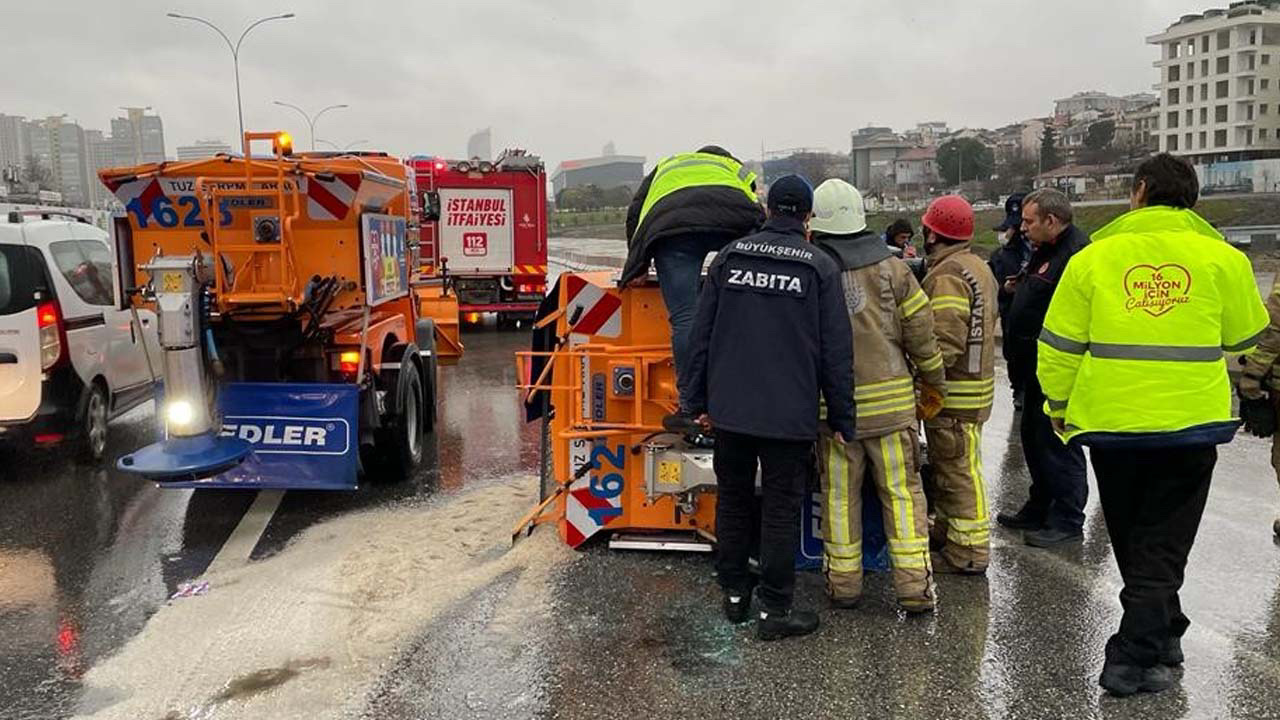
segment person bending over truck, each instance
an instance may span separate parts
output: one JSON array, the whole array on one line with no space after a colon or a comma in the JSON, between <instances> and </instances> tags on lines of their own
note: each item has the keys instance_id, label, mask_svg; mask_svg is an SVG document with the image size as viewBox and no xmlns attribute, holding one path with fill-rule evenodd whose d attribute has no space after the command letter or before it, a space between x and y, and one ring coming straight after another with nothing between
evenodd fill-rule
<instances>
[{"instance_id":1,"label":"person bending over truck","mask_svg":"<svg viewBox=\"0 0 1280 720\"><path fill-rule=\"evenodd\" d=\"M651 259L656 268L659 283L671 327L672 351L682 411L688 397L687 369L689 336L697 300L699 278L707 255L756 230L765 219L756 194L754 174L722 147L708 145L693 153L678 154L660 161L638 188L628 210L626 225L629 252L620 283L624 285L646 276ZM676 424L692 428L692 415L681 411L675 417Z\"/></svg>"}]
</instances>

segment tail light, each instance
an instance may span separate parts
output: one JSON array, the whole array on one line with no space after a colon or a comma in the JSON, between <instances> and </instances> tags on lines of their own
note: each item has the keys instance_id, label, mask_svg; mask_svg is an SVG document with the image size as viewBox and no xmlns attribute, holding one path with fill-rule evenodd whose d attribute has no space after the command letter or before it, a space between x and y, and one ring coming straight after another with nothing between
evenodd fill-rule
<instances>
[{"instance_id":1,"label":"tail light","mask_svg":"<svg viewBox=\"0 0 1280 720\"><path fill-rule=\"evenodd\" d=\"M344 351L339 356L339 369L342 374L347 375L354 376L358 371L360 355L359 351Z\"/></svg>"},{"instance_id":2,"label":"tail light","mask_svg":"<svg viewBox=\"0 0 1280 720\"><path fill-rule=\"evenodd\" d=\"M545 284L527 283L523 283L518 285L517 286L517 292L521 294L540 294L545 292L546 288Z\"/></svg>"},{"instance_id":3,"label":"tail light","mask_svg":"<svg viewBox=\"0 0 1280 720\"><path fill-rule=\"evenodd\" d=\"M66 357L66 345L65 328L59 307L56 301L50 300L39 303L37 309L37 315L41 353L42 370L46 371L58 365Z\"/></svg>"}]
</instances>

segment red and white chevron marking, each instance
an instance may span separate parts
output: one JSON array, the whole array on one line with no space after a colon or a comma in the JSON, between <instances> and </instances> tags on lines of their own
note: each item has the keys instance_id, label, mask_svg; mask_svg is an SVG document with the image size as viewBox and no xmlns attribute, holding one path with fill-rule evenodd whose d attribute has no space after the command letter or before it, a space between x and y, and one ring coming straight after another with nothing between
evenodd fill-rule
<instances>
[{"instance_id":1,"label":"red and white chevron marking","mask_svg":"<svg viewBox=\"0 0 1280 720\"><path fill-rule=\"evenodd\" d=\"M608 499L596 496L589 487L590 477L584 477L571 484L566 500L565 518L566 522L566 541L570 547L575 548L600 531L614 519L616 515L605 519L603 523L597 523L590 513L594 509L598 515L603 508L621 508L621 495Z\"/></svg>"},{"instance_id":2,"label":"red and white chevron marking","mask_svg":"<svg viewBox=\"0 0 1280 720\"><path fill-rule=\"evenodd\" d=\"M306 184L307 211L309 219L327 221L345 219L355 201L362 179L360 173L337 173L332 180L325 180L309 177Z\"/></svg>"},{"instance_id":3,"label":"red and white chevron marking","mask_svg":"<svg viewBox=\"0 0 1280 720\"><path fill-rule=\"evenodd\" d=\"M565 317L572 321L577 315L577 320L571 326L571 331L578 335L609 337L618 337L622 330L622 322L621 301L613 288L605 288L590 282L577 274L568 274L565 278L568 301Z\"/></svg>"}]
</instances>

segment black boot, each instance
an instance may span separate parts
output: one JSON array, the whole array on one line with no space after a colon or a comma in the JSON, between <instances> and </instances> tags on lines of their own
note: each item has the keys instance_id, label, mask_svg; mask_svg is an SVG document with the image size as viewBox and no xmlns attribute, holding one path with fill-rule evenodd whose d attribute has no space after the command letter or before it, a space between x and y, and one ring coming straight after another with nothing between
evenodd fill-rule
<instances>
[{"instance_id":1,"label":"black boot","mask_svg":"<svg viewBox=\"0 0 1280 720\"><path fill-rule=\"evenodd\" d=\"M1024 536L1024 541L1026 545L1039 548L1047 548L1070 543L1083 541L1083 533L1079 530L1062 530L1050 527L1027 532Z\"/></svg>"},{"instance_id":2,"label":"black boot","mask_svg":"<svg viewBox=\"0 0 1280 720\"><path fill-rule=\"evenodd\" d=\"M790 637L807 635L812 633L819 627L819 619L816 613L810 611L798 610L793 610L786 613L779 613L763 610L759 614L757 625L757 634L759 639L763 641L770 641Z\"/></svg>"},{"instance_id":3,"label":"black boot","mask_svg":"<svg viewBox=\"0 0 1280 720\"><path fill-rule=\"evenodd\" d=\"M723 603L723 608L725 616L731 623L737 624L741 624L745 622L749 619L749 613L751 602L751 592L743 594L738 592L730 593L726 592Z\"/></svg>"},{"instance_id":4,"label":"black boot","mask_svg":"<svg viewBox=\"0 0 1280 720\"><path fill-rule=\"evenodd\" d=\"M1015 513L999 512L996 519L1001 526L1011 529L1020 530L1039 530L1044 526L1045 514L1032 510L1027 503Z\"/></svg>"},{"instance_id":5,"label":"black boot","mask_svg":"<svg viewBox=\"0 0 1280 720\"><path fill-rule=\"evenodd\" d=\"M683 435L697 434L703 431L702 426L698 424L696 416L684 410L680 410L675 413L669 414L663 417L662 423L663 427L666 431Z\"/></svg>"},{"instance_id":6,"label":"black boot","mask_svg":"<svg viewBox=\"0 0 1280 720\"><path fill-rule=\"evenodd\" d=\"M1118 663L1109 660L1105 663L1098 684L1114 696L1125 697L1141 692L1154 693L1163 691L1172 686L1173 678L1169 668L1162 665L1146 668L1135 665Z\"/></svg>"}]
</instances>

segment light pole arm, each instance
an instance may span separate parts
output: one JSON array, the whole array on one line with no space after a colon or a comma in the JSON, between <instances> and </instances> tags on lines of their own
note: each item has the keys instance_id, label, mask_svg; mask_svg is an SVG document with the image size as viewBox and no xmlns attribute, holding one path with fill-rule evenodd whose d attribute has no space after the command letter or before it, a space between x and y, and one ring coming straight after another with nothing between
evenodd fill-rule
<instances>
[{"instance_id":1,"label":"light pole arm","mask_svg":"<svg viewBox=\"0 0 1280 720\"><path fill-rule=\"evenodd\" d=\"M241 44L250 31L262 24L274 20L287 19L293 17L293 12L281 15L265 17L258 20L249 25L242 33L235 45L232 52L237 55Z\"/></svg>"},{"instance_id":2,"label":"light pole arm","mask_svg":"<svg viewBox=\"0 0 1280 720\"><path fill-rule=\"evenodd\" d=\"M224 40L234 56L237 51L237 47L232 43L227 35L222 30L212 23L200 17L185 15L174 13L167 13L168 17L178 19L190 20L204 25L212 29Z\"/></svg>"}]
</instances>

